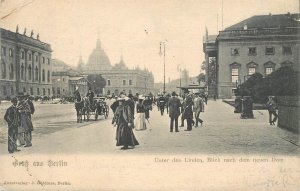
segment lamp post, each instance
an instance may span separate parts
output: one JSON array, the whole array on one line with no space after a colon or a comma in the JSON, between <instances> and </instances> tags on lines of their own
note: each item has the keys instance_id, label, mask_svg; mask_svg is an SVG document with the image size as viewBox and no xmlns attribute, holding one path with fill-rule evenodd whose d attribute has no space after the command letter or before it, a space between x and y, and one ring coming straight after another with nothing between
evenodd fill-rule
<instances>
[{"instance_id":1,"label":"lamp post","mask_svg":"<svg viewBox=\"0 0 300 191\"><path fill-rule=\"evenodd\" d=\"M181 96L181 64L179 64L178 67L179 72L180 76L180 80L179 82L180 84L179 83L180 91L179 89L180 93L179 91L179 96Z\"/></svg>"},{"instance_id":2,"label":"lamp post","mask_svg":"<svg viewBox=\"0 0 300 191\"><path fill-rule=\"evenodd\" d=\"M163 49L164 63L164 80L163 93L167 92L165 90L165 57L166 45L166 41L161 41L160 44L160 55L162 55L162 47Z\"/></svg>"}]
</instances>

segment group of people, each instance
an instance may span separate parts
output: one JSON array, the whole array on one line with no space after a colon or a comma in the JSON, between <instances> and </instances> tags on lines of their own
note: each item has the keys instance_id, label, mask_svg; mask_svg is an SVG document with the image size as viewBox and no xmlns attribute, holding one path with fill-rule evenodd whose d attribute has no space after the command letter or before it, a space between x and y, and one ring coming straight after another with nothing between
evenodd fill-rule
<instances>
[{"instance_id":1,"label":"group of people","mask_svg":"<svg viewBox=\"0 0 300 191\"><path fill-rule=\"evenodd\" d=\"M175 124L175 132L179 132L178 127L178 119L181 114L181 123L180 127L184 127L184 120L186 120L187 124L187 129L184 131L190 131L192 130L192 126L198 127L200 121L200 123L202 127L203 121L200 117L200 113L204 111L205 97L204 95L200 95L200 93L196 93L194 94L190 92L185 92L185 96L184 94L183 99L182 103L175 92L173 92L172 95L167 104L168 104L170 121L170 132L173 132L174 122ZM195 122L194 120L195 117Z\"/></svg>"},{"instance_id":2,"label":"group of people","mask_svg":"<svg viewBox=\"0 0 300 191\"><path fill-rule=\"evenodd\" d=\"M6 111L4 118L8 125L8 151L9 153L13 153L21 150L18 149L19 146L30 147L32 146L32 136L33 126L31 116L34 112L35 110L34 106L32 102L29 98L29 95L24 95L24 93L19 93L17 97L12 98L11 101L12 104ZM16 144L18 140L19 144Z\"/></svg>"}]
</instances>

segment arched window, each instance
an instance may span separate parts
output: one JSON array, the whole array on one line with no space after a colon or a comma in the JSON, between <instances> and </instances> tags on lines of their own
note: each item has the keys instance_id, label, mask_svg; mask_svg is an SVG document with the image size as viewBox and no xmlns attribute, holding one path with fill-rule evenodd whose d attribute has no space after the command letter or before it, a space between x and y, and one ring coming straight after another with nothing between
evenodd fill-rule
<instances>
[{"instance_id":1,"label":"arched window","mask_svg":"<svg viewBox=\"0 0 300 191\"><path fill-rule=\"evenodd\" d=\"M275 66L276 64L270 61L269 61L265 63L264 62L265 74L265 75L269 75L270 74L274 71L275 71Z\"/></svg>"},{"instance_id":2,"label":"arched window","mask_svg":"<svg viewBox=\"0 0 300 191\"><path fill-rule=\"evenodd\" d=\"M2 79L5 79L6 77L6 65L4 61L2 59L1 69Z\"/></svg>"},{"instance_id":3,"label":"arched window","mask_svg":"<svg viewBox=\"0 0 300 191\"><path fill-rule=\"evenodd\" d=\"M9 79L13 79L14 75L14 70L12 62L10 65L9 71L10 69L9 75L10 73L9 78Z\"/></svg>"},{"instance_id":4,"label":"arched window","mask_svg":"<svg viewBox=\"0 0 300 191\"><path fill-rule=\"evenodd\" d=\"M44 83L45 79L45 70L43 68L42 73L42 80Z\"/></svg>"},{"instance_id":5,"label":"arched window","mask_svg":"<svg viewBox=\"0 0 300 191\"><path fill-rule=\"evenodd\" d=\"M234 83L238 83L240 80L239 75L240 73L239 69L240 71L241 64L235 62L231 64L230 63L231 77L231 82Z\"/></svg>"},{"instance_id":6,"label":"arched window","mask_svg":"<svg viewBox=\"0 0 300 191\"><path fill-rule=\"evenodd\" d=\"M35 79L37 82L39 78L38 77L39 71L37 66L36 65L35 72Z\"/></svg>"},{"instance_id":7,"label":"arched window","mask_svg":"<svg viewBox=\"0 0 300 191\"><path fill-rule=\"evenodd\" d=\"M50 82L50 71L48 69L47 76L47 82Z\"/></svg>"},{"instance_id":8,"label":"arched window","mask_svg":"<svg viewBox=\"0 0 300 191\"><path fill-rule=\"evenodd\" d=\"M22 62L21 68L21 72L20 70L21 75L21 79L24 80L24 64Z\"/></svg>"},{"instance_id":9,"label":"arched window","mask_svg":"<svg viewBox=\"0 0 300 191\"><path fill-rule=\"evenodd\" d=\"M29 65L28 70L28 80L32 80L32 70L31 65Z\"/></svg>"},{"instance_id":10,"label":"arched window","mask_svg":"<svg viewBox=\"0 0 300 191\"><path fill-rule=\"evenodd\" d=\"M110 95L110 90L107 90L107 95Z\"/></svg>"}]
</instances>

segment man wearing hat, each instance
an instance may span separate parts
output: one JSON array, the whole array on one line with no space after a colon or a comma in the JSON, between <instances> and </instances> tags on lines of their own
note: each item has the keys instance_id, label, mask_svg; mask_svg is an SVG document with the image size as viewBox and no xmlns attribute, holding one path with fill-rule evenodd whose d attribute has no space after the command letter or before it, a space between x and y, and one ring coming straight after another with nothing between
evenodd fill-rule
<instances>
[{"instance_id":1,"label":"man wearing hat","mask_svg":"<svg viewBox=\"0 0 300 191\"><path fill-rule=\"evenodd\" d=\"M130 107L132 115L133 115L133 119L134 118L135 108L135 103L133 99L133 95L130 93L129 92L128 99L126 102L126 104Z\"/></svg>"},{"instance_id":2,"label":"man wearing hat","mask_svg":"<svg viewBox=\"0 0 300 191\"><path fill-rule=\"evenodd\" d=\"M202 127L203 120L201 119L200 118L200 112L203 112L204 104L204 102L201 96L199 96L199 93L195 93L194 104L194 109L193 107L195 114L194 113L195 117L195 121L196 119L195 127L198 127L198 122L202 123L201 124Z\"/></svg>"},{"instance_id":3,"label":"man wearing hat","mask_svg":"<svg viewBox=\"0 0 300 191\"><path fill-rule=\"evenodd\" d=\"M31 112L29 104L27 103L25 99L26 97L23 93L19 93L18 96L19 103L18 103L17 107L18 111L20 114L20 125L18 131L19 137L21 138L20 141L22 145L21 136L22 138L22 134L24 135L25 145L24 147L30 147L32 146L31 139L31 131L33 131L33 127L31 119Z\"/></svg>"},{"instance_id":4,"label":"man wearing hat","mask_svg":"<svg viewBox=\"0 0 300 191\"><path fill-rule=\"evenodd\" d=\"M185 107L182 109L184 109L182 113L182 114L184 118L185 120L186 118L187 124L187 129L184 131L190 131L192 130L193 114L193 103L192 94L188 92L186 92L185 101Z\"/></svg>"},{"instance_id":5,"label":"man wearing hat","mask_svg":"<svg viewBox=\"0 0 300 191\"><path fill-rule=\"evenodd\" d=\"M267 106L269 114L269 121L270 125L275 125L276 120L277 122L278 115L276 111L277 107L277 105L275 101L274 102L274 98L273 96L269 96L267 103ZM273 117L274 114L274 119Z\"/></svg>"},{"instance_id":6,"label":"man wearing hat","mask_svg":"<svg viewBox=\"0 0 300 191\"><path fill-rule=\"evenodd\" d=\"M12 98L11 102L12 104L6 111L4 118L5 120L8 124L8 152L11 153L12 153L16 151L21 151L17 149L17 145L16 143L18 132L18 127L20 124L20 118L17 107L17 102L18 102L17 98Z\"/></svg>"},{"instance_id":7,"label":"man wearing hat","mask_svg":"<svg viewBox=\"0 0 300 191\"><path fill-rule=\"evenodd\" d=\"M176 93L174 92L172 92L172 96L169 100L168 105L169 109L170 125L170 132L173 132L173 125L175 120L175 132L179 132L178 129L178 118L180 114L180 110L181 104L179 98L176 97Z\"/></svg>"}]
</instances>

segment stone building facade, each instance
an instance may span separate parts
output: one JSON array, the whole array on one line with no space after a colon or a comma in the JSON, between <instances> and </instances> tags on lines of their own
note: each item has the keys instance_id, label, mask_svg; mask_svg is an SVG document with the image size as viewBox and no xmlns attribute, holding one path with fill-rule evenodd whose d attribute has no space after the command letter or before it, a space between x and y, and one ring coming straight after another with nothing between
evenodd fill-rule
<instances>
[{"instance_id":1,"label":"stone building facade","mask_svg":"<svg viewBox=\"0 0 300 191\"><path fill-rule=\"evenodd\" d=\"M132 94L137 94L135 93L144 94L153 93L154 89L154 78L152 73L146 69L135 68L130 70L126 65L122 57L121 58L119 63L117 63L113 66L110 61L109 58L104 51L101 46L100 40L98 39L96 44L96 48L93 51L89 57L87 64L84 64L81 57L78 64L77 70L85 75L94 74L100 74L106 81L106 85L104 89L104 94L107 95L113 95L111 94L117 95L121 92L125 92L127 94L131 93Z\"/></svg>"},{"instance_id":2,"label":"stone building facade","mask_svg":"<svg viewBox=\"0 0 300 191\"><path fill-rule=\"evenodd\" d=\"M86 95L86 94L88 90L88 83L86 78L76 71L70 69L66 71L54 72L53 71L52 80L52 92L53 96L58 97L68 96L72 96L77 87L81 95Z\"/></svg>"},{"instance_id":3,"label":"stone building facade","mask_svg":"<svg viewBox=\"0 0 300 191\"><path fill-rule=\"evenodd\" d=\"M220 98L230 98L234 95L233 90L240 84L246 80L251 75L258 72L265 76L271 73L280 67L285 66L290 66L299 71L299 47L300 41L299 37L300 31L299 14L289 14L271 15L264 15L254 16L221 31L214 41L204 41L204 51L206 55L206 61L208 65L210 62L209 60L211 57L216 59L216 82L217 86L216 91L216 95Z\"/></svg>"},{"instance_id":4,"label":"stone building facade","mask_svg":"<svg viewBox=\"0 0 300 191\"><path fill-rule=\"evenodd\" d=\"M9 97L15 96L18 92L22 92L27 93L31 95L41 95L39 96L47 95L51 96L52 82L52 77L51 54L52 52L50 44L45 43L39 40L39 33L36 39L32 37L34 36L32 31L30 37L26 35L26 30L23 34L19 34L18 26L16 32L14 32L0 28L0 45L1 49L0 68L0 97L4 98Z\"/></svg>"}]
</instances>

